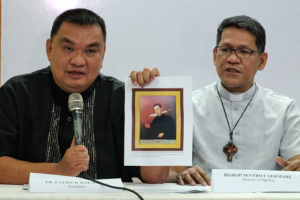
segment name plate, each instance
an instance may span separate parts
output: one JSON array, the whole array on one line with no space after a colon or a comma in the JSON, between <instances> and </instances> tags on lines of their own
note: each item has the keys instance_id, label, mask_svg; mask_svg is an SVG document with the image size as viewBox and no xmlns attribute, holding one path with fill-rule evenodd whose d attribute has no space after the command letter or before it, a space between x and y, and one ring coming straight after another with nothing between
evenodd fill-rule
<instances>
[{"instance_id":1,"label":"name plate","mask_svg":"<svg viewBox=\"0 0 300 200\"><path fill-rule=\"evenodd\" d=\"M211 178L212 180L212 192L220 192L225 193L234 192L238 193L245 192L300 192L300 172L290 171L281 171L259 170L243 170L221 169L213 169Z\"/></svg>"},{"instance_id":2,"label":"name plate","mask_svg":"<svg viewBox=\"0 0 300 200\"><path fill-rule=\"evenodd\" d=\"M65 176L45 174L35 173L30 173L29 182L29 192L48 192L52 193L56 192L71 193L95 193L102 192L100 193L107 192L122 192L122 190L115 189L104 186L82 178L77 177ZM123 187L123 183L122 183L121 179L102 179L98 181L100 181L107 184L119 187Z\"/></svg>"}]
</instances>

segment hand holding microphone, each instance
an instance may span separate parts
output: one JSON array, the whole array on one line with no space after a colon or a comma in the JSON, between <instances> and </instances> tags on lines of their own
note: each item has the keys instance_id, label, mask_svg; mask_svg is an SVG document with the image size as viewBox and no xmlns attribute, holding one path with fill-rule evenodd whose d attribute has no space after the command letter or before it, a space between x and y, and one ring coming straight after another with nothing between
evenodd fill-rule
<instances>
[{"instance_id":1,"label":"hand holding microphone","mask_svg":"<svg viewBox=\"0 0 300 200\"><path fill-rule=\"evenodd\" d=\"M73 126L75 139L73 137L72 143L65 153L62 159L57 166L57 174L73 176L77 176L80 172L88 170L89 160L88 150L83 144L82 140L83 134L82 127L83 119L82 121L83 111L83 100L81 94L77 93L73 93L69 95L68 104L69 109L72 113L73 122Z\"/></svg>"},{"instance_id":2,"label":"hand holding microphone","mask_svg":"<svg viewBox=\"0 0 300 200\"><path fill-rule=\"evenodd\" d=\"M90 156L89 158L88 150L85 146L81 145L75 145L75 138L73 138L70 148L67 149L62 159L57 165L57 174L71 176L77 176L80 172L85 171L88 169L89 162Z\"/></svg>"}]
</instances>

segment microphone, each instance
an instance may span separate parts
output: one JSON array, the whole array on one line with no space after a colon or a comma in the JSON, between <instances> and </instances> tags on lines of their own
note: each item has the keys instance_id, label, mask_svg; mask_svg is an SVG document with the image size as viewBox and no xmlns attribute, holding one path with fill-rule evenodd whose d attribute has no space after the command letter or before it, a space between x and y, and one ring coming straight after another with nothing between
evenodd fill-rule
<instances>
[{"instance_id":1,"label":"microphone","mask_svg":"<svg viewBox=\"0 0 300 200\"><path fill-rule=\"evenodd\" d=\"M75 141L76 145L82 145L82 125L83 99L80 93L73 93L69 95L68 101L68 105L70 112L71 110L73 121L73 126L75 137Z\"/></svg>"}]
</instances>

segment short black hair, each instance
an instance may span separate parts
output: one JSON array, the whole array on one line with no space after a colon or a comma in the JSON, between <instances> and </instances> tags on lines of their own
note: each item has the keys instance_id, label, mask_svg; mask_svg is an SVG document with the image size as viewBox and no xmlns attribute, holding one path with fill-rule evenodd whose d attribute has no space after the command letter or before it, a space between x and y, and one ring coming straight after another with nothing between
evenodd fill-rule
<instances>
[{"instance_id":1,"label":"short black hair","mask_svg":"<svg viewBox=\"0 0 300 200\"><path fill-rule=\"evenodd\" d=\"M256 40L256 45L258 49L259 53L263 53L265 51L266 37L265 31L262 25L255 19L248 16L242 15L238 16L236 16L224 19L217 29L217 34L216 45L218 46L219 43L221 39L222 33L223 32L225 28L231 27L235 27L240 29L245 29L250 32L255 36Z\"/></svg>"},{"instance_id":2,"label":"short black hair","mask_svg":"<svg viewBox=\"0 0 300 200\"><path fill-rule=\"evenodd\" d=\"M63 22L67 22L74 23L80 25L99 25L101 28L103 34L104 42L105 44L106 40L106 28L104 20L98 15L92 11L87 9L81 8L77 8L75 9L71 9L64 12L57 16L53 23L53 25L51 31L50 38L52 41L54 37L57 33L60 27Z\"/></svg>"}]
</instances>

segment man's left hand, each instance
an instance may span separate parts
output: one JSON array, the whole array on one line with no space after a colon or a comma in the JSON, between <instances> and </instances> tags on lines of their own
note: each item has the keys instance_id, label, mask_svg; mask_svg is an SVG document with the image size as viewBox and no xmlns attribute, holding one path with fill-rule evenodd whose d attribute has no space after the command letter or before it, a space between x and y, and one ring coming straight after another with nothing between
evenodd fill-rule
<instances>
[{"instance_id":1,"label":"man's left hand","mask_svg":"<svg viewBox=\"0 0 300 200\"><path fill-rule=\"evenodd\" d=\"M137 85L137 84L141 86L142 87L149 84L154 78L160 76L159 70L157 68L153 68L151 71L147 68L143 68L145 69L142 71L133 71L130 73L130 77L133 84L133 85Z\"/></svg>"},{"instance_id":2,"label":"man's left hand","mask_svg":"<svg viewBox=\"0 0 300 200\"><path fill-rule=\"evenodd\" d=\"M284 167L282 170L287 171L300 171L300 159L298 157L300 156L296 156L292 158L287 161L282 158L278 156L276 158L277 163L281 166Z\"/></svg>"}]
</instances>

